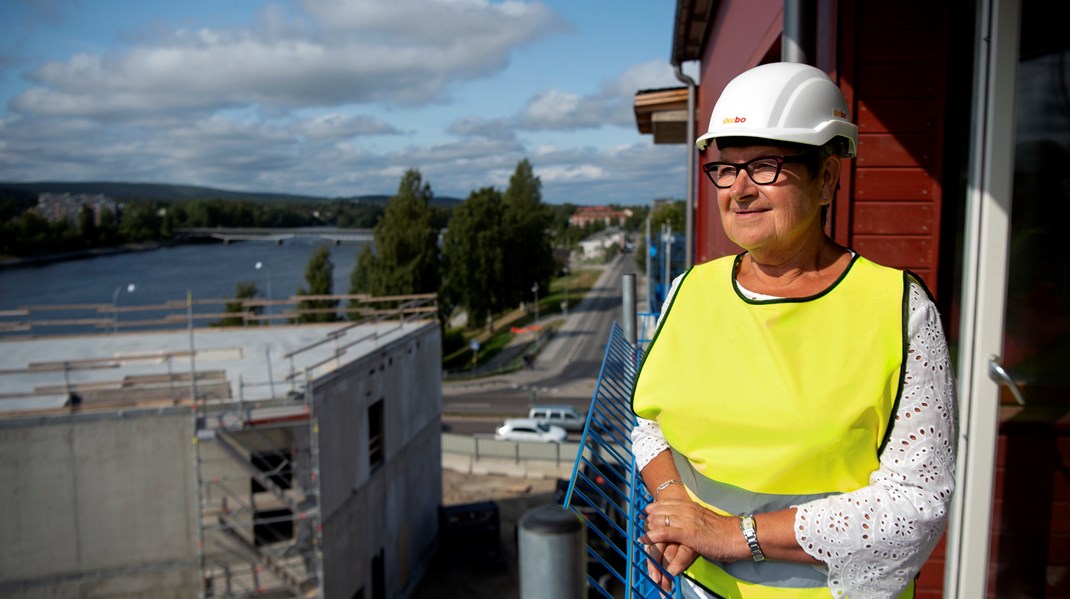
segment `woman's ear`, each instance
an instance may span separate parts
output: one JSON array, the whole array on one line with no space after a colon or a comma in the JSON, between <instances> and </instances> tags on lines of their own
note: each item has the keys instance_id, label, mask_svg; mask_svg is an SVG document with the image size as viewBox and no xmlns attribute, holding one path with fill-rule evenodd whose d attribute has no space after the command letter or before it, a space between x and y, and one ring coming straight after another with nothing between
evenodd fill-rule
<instances>
[{"instance_id":1,"label":"woman's ear","mask_svg":"<svg viewBox=\"0 0 1070 599\"><path fill-rule=\"evenodd\" d=\"M820 189L821 204L826 205L831 204L839 184L841 164L840 158L836 156L829 156L822 165L820 170L821 190Z\"/></svg>"}]
</instances>

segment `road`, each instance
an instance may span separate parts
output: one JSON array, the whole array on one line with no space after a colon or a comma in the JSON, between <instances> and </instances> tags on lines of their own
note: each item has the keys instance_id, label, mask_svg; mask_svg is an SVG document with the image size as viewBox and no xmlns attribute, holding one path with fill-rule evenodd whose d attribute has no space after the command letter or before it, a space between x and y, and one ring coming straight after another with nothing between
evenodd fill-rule
<instances>
[{"instance_id":1,"label":"road","mask_svg":"<svg viewBox=\"0 0 1070 599\"><path fill-rule=\"evenodd\" d=\"M465 434L491 434L504 417L525 417L530 405L537 403L571 404L584 413L589 407L601 366L605 345L613 322L622 319L622 275L638 274L633 254L624 254L606 267L606 272L588 293L584 301L575 308L565 324L539 355L532 370L525 370L474 381L443 383L443 421L450 431Z\"/></svg>"}]
</instances>

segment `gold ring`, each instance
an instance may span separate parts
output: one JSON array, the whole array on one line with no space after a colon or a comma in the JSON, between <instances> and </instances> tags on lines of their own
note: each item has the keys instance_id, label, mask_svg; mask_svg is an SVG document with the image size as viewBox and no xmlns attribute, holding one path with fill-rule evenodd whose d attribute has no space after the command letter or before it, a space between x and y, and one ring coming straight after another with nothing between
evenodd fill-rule
<instances>
[{"instance_id":1,"label":"gold ring","mask_svg":"<svg viewBox=\"0 0 1070 599\"><path fill-rule=\"evenodd\" d=\"M670 523L669 516L667 515L665 515L665 527L670 527Z\"/></svg>"}]
</instances>

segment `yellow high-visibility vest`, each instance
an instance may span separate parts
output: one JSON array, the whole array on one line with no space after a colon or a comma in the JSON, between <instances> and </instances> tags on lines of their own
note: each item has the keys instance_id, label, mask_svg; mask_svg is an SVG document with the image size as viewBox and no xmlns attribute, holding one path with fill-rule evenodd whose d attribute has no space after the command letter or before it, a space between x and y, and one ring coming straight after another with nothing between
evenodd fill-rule
<instances>
[{"instance_id":1,"label":"yellow high-visibility vest","mask_svg":"<svg viewBox=\"0 0 1070 599\"><path fill-rule=\"evenodd\" d=\"M738 515L780 510L833 494L852 491L868 484L869 475L879 468L879 456L892 425L902 387L907 344L907 273L881 266L856 255L841 277L825 291L812 297L753 301L740 294L733 281L742 256L723 258L694 267L682 279L642 363L631 401L635 415L657 421L673 452L681 477L693 498L721 514ZM826 573L810 565L775 561L715 563L699 558L686 575L719 596L735 598L798 597L829 597Z\"/></svg>"}]
</instances>

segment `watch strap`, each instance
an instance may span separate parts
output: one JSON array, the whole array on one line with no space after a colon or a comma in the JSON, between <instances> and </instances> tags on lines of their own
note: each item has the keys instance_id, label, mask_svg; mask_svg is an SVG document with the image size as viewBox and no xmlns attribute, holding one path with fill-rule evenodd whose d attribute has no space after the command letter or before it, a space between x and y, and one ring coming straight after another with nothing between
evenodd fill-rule
<instances>
[{"instance_id":1,"label":"watch strap","mask_svg":"<svg viewBox=\"0 0 1070 599\"><path fill-rule=\"evenodd\" d=\"M753 515L740 516L740 528L751 552L752 557L755 562L760 562L766 559L758 543L756 526L756 522Z\"/></svg>"}]
</instances>

